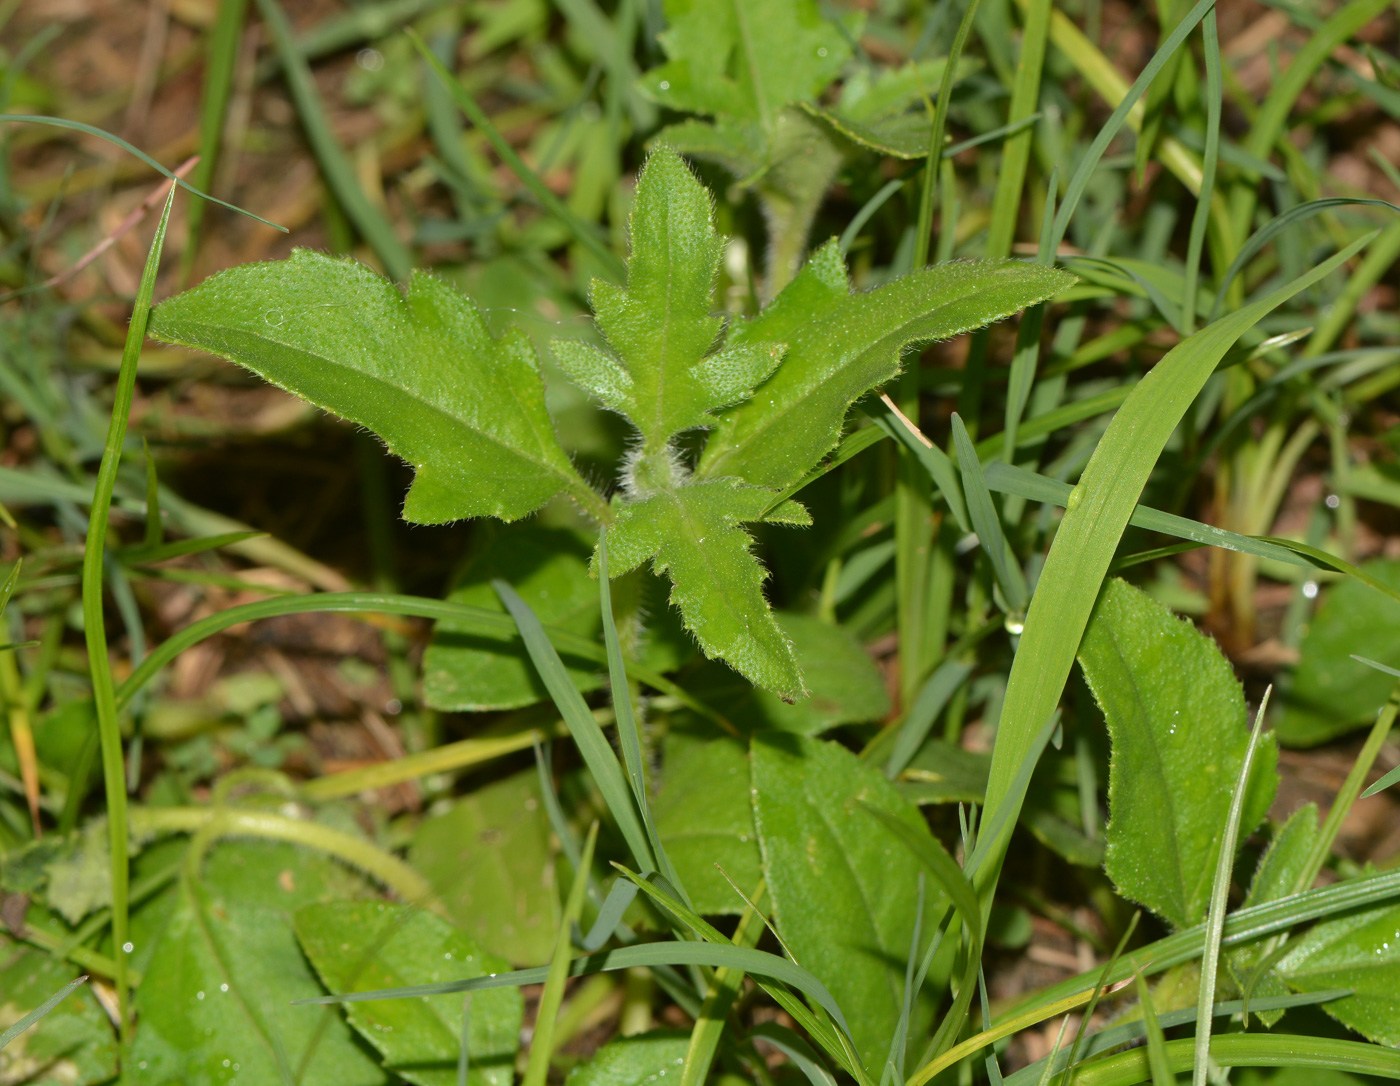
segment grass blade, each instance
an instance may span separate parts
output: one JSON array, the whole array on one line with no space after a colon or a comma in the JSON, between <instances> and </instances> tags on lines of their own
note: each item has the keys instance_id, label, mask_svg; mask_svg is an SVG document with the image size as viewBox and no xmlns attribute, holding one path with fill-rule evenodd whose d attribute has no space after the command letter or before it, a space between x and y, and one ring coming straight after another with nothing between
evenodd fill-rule
<instances>
[{"instance_id":1,"label":"grass blade","mask_svg":"<svg viewBox=\"0 0 1400 1086\"><path fill-rule=\"evenodd\" d=\"M1191 223L1183 286L1180 330L1184 336L1195 332L1196 323L1195 304L1201 257L1210 216L1219 151L1222 107L1222 83L1220 51L1215 11L1213 7L1204 17L1202 27L1206 77L1204 90L1207 113L1206 134L1201 183Z\"/></svg>"},{"instance_id":2,"label":"grass blade","mask_svg":"<svg viewBox=\"0 0 1400 1086\"><path fill-rule=\"evenodd\" d=\"M801 1037L791 1030L774 1022L764 1022L755 1026L749 1033L750 1037L764 1040L784 1054L807 1078L811 1086L836 1086L836 1079L821 1063L819 1057Z\"/></svg>"},{"instance_id":3,"label":"grass blade","mask_svg":"<svg viewBox=\"0 0 1400 1086\"><path fill-rule=\"evenodd\" d=\"M1206 1086L1210 1060L1210 1043L1221 942L1240 825L1253 761L1272 688L1269 687L1261 701L1232 799L1223 835L1207 914L1198 997L1192 1073L1193 1086Z\"/></svg>"},{"instance_id":4,"label":"grass blade","mask_svg":"<svg viewBox=\"0 0 1400 1086\"><path fill-rule=\"evenodd\" d=\"M174 198L172 185L151 245L135 299L116 384L113 407L91 505L82 569L82 600L85 637L99 734L108 817L112 894L112 935L116 968L113 980L117 998L119 1029L123 1050L129 1045L131 1024L128 1012L128 900L129 878L126 779L119 714L106 638L103 585L108 519L134 392L137 368L154 293L155 283Z\"/></svg>"},{"instance_id":5,"label":"grass blade","mask_svg":"<svg viewBox=\"0 0 1400 1086\"><path fill-rule=\"evenodd\" d=\"M1028 129L1006 139L991 208L985 256L989 259L999 259L1010 255L1034 133ZM1038 107L1052 0L1031 0L1026 7L1024 28L1008 113L1008 124L1014 125L1033 115Z\"/></svg>"},{"instance_id":6,"label":"grass blade","mask_svg":"<svg viewBox=\"0 0 1400 1086\"><path fill-rule=\"evenodd\" d=\"M533 663L563 719L638 864L646 870L655 870L656 865L647 836L638 817L631 794L615 754L533 611L508 584L496 578L491 584L513 618Z\"/></svg>"},{"instance_id":7,"label":"grass blade","mask_svg":"<svg viewBox=\"0 0 1400 1086\"><path fill-rule=\"evenodd\" d=\"M1031 747L1032 738L1055 710L1098 591L1138 499L1170 435L1231 345L1275 307L1329 274L1366 245L1372 235L1355 242L1292 283L1206 327L1174 348L1136 385L1100 441L1071 498L1041 574L1009 679L993 755L985 807L995 811L1006 801L1018 812L1025 793L1009 789ZM984 831L978 847L990 844L995 859L977 878L988 901L1010 832L1009 825L994 838Z\"/></svg>"},{"instance_id":8,"label":"grass blade","mask_svg":"<svg viewBox=\"0 0 1400 1086\"><path fill-rule=\"evenodd\" d=\"M286 234L288 229L233 204L223 201L192 185L127 141L97 127L73 120L39 115L7 114L0 113L0 122L41 124L80 132L97 137L118 147L137 158L180 187L193 195L253 219Z\"/></svg>"},{"instance_id":9,"label":"grass blade","mask_svg":"<svg viewBox=\"0 0 1400 1086\"><path fill-rule=\"evenodd\" d=\"M393 225L384 212L370 201L360 186L354 170L336 139L327 118L308 64L298 48L291 26L277 0L256 0L259 11L281 61L284 80L295 103L304 129L328 185L348 217L376 253L389 277L397 281L406 281L412 271L413 259L411 252L398 238Z\"/></svg>"},{"instance_id":10,"label":"grass blade","mask_svg":"<svg viewBox=\"0 0 1400 1086\"><path fill-rule=\"evenodd\" d=\"M960 529L967 533L973 531L962 492L951 458L927 438L886 394L880 398L882 407L870 416L876 425L895 440L918 461L942 495Z\"/></svg>"},{"instance_id":11,"label":"grass blade","mask_svg":"<svg viewBox=\"0 0 1400 1086\"><path fill-rule=\"evenodd\" d=\"M199 161L194 168L193 184L203 190L212 184L220 150L232 88L241 32L245 22L248 0L220 0L214 25L210 33L201 95ZM203 201L193 201L187 213L187 239L181 259L181 281L186 280L193 264L206 207Z\"/></svg>"},{"instance_id":12,"label":"grass blade","mask_svg":"<svg viewBox=\"0 0 1400 1086\"><path fill-rule=\"evenodd\" d=\"M505 165L509 168L543 208L567 226L578 242L590 251L618 284L626 281L626 269L621 259L606 246L589 223L585 222L567 207L524 162L458 80L443 65L427 45L411 28L406 33L432 72L448 91L459 108L482 133Z\"/></svg>"},{"instance_id":13,"label":"grass blade","mask_svg":"<svg viewBox=\"0 0 1400 1086\"><path fill-rule=\"evenodd\" d=\"M1023 573L1011 554L1003 533L1000 517L992 500L974 447L960 416L955 411L952 417L952 428L969 515L983 550L990 561L998 584L1011 611L1018 614L1024 611L1029 595Z\"/></svg>"},{"instance_id":14,"label":"grass blade","mask_svg":"<svg viewBox=\"0 0 1400 1086\"><path fill-rule=\"evenodd\" d=\"M553 1052L554 1031L568 977L572 950L571 933L581 914L591 870L598 829L596 820L590 827L584 846L580 864L575 872L561 920L555 948L537 1010L535 1026L523 1082L525 1086L545 1086Z\"/></svg>"},{"instance_id":15,"label":"grass blade","mask_svg":"<svg viewBox=\"0 0 1400 1086\"><path fill-rule=\"evenodd\" d=\"M1092 1019L1099 1001L1109 986L1109 978L1135 930L1141 915L1140 909L1134 913L1133 917L1104 968L1098 984L1094 988L1080 1021L1078 1030L1069 1057L1069 1082L1072 1086L1082 1053L1089 1023Z\"/></svg>"},{"instance_id":16,"label":"grass blade","mask_svg":"<svg viewBox=\"0 0 1400 1086\"><path fill-rule=\"evenodd\" d=\"M613 615L607 560L607 531L605 527L600 532L598 546L598 573L602 622L612 698L616 715L616 726L624 763L638 812L658 869L686 904L691 903L680 878L666 854L650 810L644 771L639 729L635 717L625 663Z\"/></svg>"},{"instance_id":17,"label":"grass blade","mask_svg":"<svg viewBox=\"0 0 1400 1086\"><path fill-rule=\"evenodd\" d=\"M32 1011L25 1015L7 1029L0 1033L0 1051L4 1050L9 1044L56 1007L70 994L89 979L85 975L74 979Z\"/></svg>"}]
</instances>

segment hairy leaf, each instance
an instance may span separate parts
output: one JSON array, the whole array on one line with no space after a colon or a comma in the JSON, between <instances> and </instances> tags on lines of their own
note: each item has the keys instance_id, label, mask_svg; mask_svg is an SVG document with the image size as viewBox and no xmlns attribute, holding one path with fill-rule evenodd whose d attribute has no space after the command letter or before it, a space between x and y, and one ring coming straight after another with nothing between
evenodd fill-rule
<instances>
[{"instance_id":1,"label":"hairy leaf","mask_svg":"<svg viewBox=\"0 0 1400 1086\"><path fill-rule=\"evenodd\" d=\"M551 346L562 367L576 383L634 422L649 449L661 449L673 435L714 422L710 412L748 397L782 359L782 345L769 343L737 345L710 355L723 321L711 313L711 300L723 242L714 227L710 195L674 151L663 148L649 158L639 178L631 220L631 251L626 288L595 279L590 292L596 321L618 357L576 340L555 341Z\"/></svg>"},{"instance_id":2,"label":"hairy leaf","mask_svg":"<svg viewBox=\"0 0 1400 1086\"><path fill-rule=\"evenodd\" d=\"M697 721L683 727L671 726L662 746L662 776L653 809L659 836L687 891L694 909L702 915L739 915L746 904L725 877L726 873L745 894L751 894L759 885L761 866L749 795L750 783L747 746L744 742Z\"/></svg>"},{"instance_id":3,"label":"hairy leaf","mask_svg":"<svg viewBox=\"0 0 1400 1086\"><path fill-rule=\"evenodd\" d=\"M415 273L406 297L389 281L358 263L297 249L287 261L248 264L227 270L155 307L148 332L155 339L205 350L249 368L272 383L377 433L390 449L417 470L403 510L405 520L435 524L478 515L518 520L566 489L596 513L600 500L582 481L555 438L545 403L536 353L523 333L514 330L498 339L490 334L477 307L466 297L427 274Z\"/></svg>"},{"instance_id":4,"label":"hairy leaf","mask_svg":"<svg viewBox=\"0 0 1400 1086\"><path fill-rule=\"evenodd\" d=\"M653 1086L670 1073L678 1077L689 1045L689 1033L681 1031L657 1030L635 1036L615 1039L602 1046L592 1057L575 1068L566 1080L568 1086Z\"/></svg>"},{"instance_id":5,"label":"hairy leaf","mask_svg":"<svg viewBox=\"0 0 1400 1086\"><path fill-rule=\"evenodd\" d=\"M847 412L856 399L898 374L902 352L911 345L944 339L1003 318L1028 305L1048 299L1074 283L1073 277L1056 269L1016 261L951 263L919 270L867 293L851 293L838 247L834 241L815 253L791 284L756 318L733 329L729 344L785 343L788 349L781 366L752 399L726 412L708 443L698 469L706 477L738 475L751 482L783 489L802 478L838 441Z\"/></svg>"},{"instance_id":6,"label":"hairy leaf","mask_svg":"<svg viewBox=\"0 0 1400 1086\"><path fill-rule=\"evenodd\" d=\"M1347 577L1327 587L1321 604L1309 623L1300 647L1300 660L1284 699L1285 708L1277 723L1278 737L1286 746L1315 746L1371 722L1385 703L1395 680L1350 658L1354 653L1394 666L1400 665L1400 606L1359 581ZM1379 560L1366 563L1363 570L1387 584L1400 587L1400 562Z\"/></svg>"},{"instance_id":7,"label":"hairy leaf","mask_svg":"<svg viewBox=\"0 0 1400 1086\"><path fill-rule=\"evenodd\" d=\"M559 893L554 881L549 822L540 796L536 770L528 769L459 797L448 810L423 820L414 835L409 860L425 876L446 908L449 918L493 954L497 954L517 965L536 965L547 959L553 948L560 915Z\"/></svg>"},{"instance_id":8,"label":"hairy leaf","mask_svg":"<svg viewBox=\"0 0 1400 1086\"><path fill-rule=\"evenodd\" d=\"M430 913L404 906L371 901L357 902L338 901L305 906L294 917L298 941L328 990L338 992L405 986L506 971L506 961L484 953L471 938ZM456 1086L462 1032L463 996L451 995L420 999L357 1002L346 1005L347 1021L384 1058L385 1066L416 1086ZM468 1026L469 1084L476 1086L510 1086L523 1014L523 999L518 989L502 987L473 995Z\"/></svg>"},{"instance_id":9,"label":"hairy leaf","mask_svg":"<svg viewBox=\"0 0 1400 1086\"><path fill-rule=\"evenodd\" d=\"M811 696L791 705L767 690L757 689L723 666L709 662L701 667L689 685L705 692L706 701L742 731L778 730L813 735L843 724L866 723L883 719L890 712L889 696L881 673L856 638L844 628L809 615L778 611L777 622L791 644Z\"/></svg>"},{"instance_id":10,"label":"hairy leaf","mask_svg":"<svg viewBox=\"0 0 1400 1086\"><path fill-rule=\"evenodd\" d=\"M1140 590L1116 578L1105 584L1078 653L1087 683L1104 714L1112 744L1109 786L1110 820L1106 828L1106 870L1123 895L1150 908L1177 929L1188 928L1204 919L1220 845L1220 828L1224 825L1249 739L1243 691L1224 656L1213 641ZM1240 825L1243 837L1262 820L1277 787L1277 747L1271 736L1260 740Z\"/></svg>"},{"instance_id":11,"label":"hairy leaf","mask_svg":"<svg viewBox=\"0 0 1400 1086\"><path fill-rule=\"evenodd\" d=\"M917 910L919 869L904 843L865 808L874 807L907 822L916 834L929 832L917 809L902 798L877 768L862 761L837 743L768 731L754 736L751 751L754 816L779 932L797 961L824 982L845 1012L864 1066L877 1070L883 1062L901 1013L906 966ZM909 1036L922 1037L933 1011L932 997L915 1004ZM931 915L939 891L929 886L925 898ZM931 923L924 926L924 939L932 937Z\"/></svg>"},{"instance_id":12,"label":"hairy leaf","mask_svg":"<svg viewBox=\"0 0 1400 1086\"><path fill-rule=\"evenodd\" d=\"M680 111L754 121L768 128L783 105L813 99L839 74L851 52L839 28L821 16L816 0L718 0L667 0L664 6L668 27L659 39L669 61L643 75L640 85L644 92L666 107Z\"/></svg>"},{"instance_id":13,"label":"hairy leaf","mask_svg":"<svg viewBox=\"0 0 1400 1086\"><path fill-rule=\"evenodd\" d=\"M1306 992L1334 988L1353 989L1355 995L1323 1004L1323 1010L1350 1028L1383 1045L1400 1046L1400 906L1388 905L1322 921L1293 943L1275 968L1293 990Z\"/></svg>"},{"instance_id":14,"label":"hairy leaf","mask_svg":"<svg viewBox=\"0 0 1400 1086\"><path fill-rule=\"evenodd\" d=\"M202 1086L232 1082L286 1082L309 1045L316 1045L300 1081L310 1086L379 1086L387 1076L365 1052L341 1017L288 1006L292 1000L319 996L323 990L299 949L292 927L292 913L308 904L357 896L368 889L328 858L283 844L223 841L210 850L200 883L183 888L163 928L134 1001L140 1022L129 1064L140 1083Z\"/></svg>"},{"instance_id":15,"label":"hairy leaf","mask_svg":"<svg viewBox=\"0 0 1400 1086\"><path fill-rule=\"evenodd\" d=\"M666 573L674 584L670 598L707 655L723 659L752 682L792 701L804 696L807 692L791 646L772 614L761 590L766 573L750 552L751 538L739 525L759 520L795 525L811 524L803 507L788 501L764 516L764 511L776 495L771 491L727 479L686 485L618 506L616 521L608 536L609 568L616 577L651 559L656 573Z\"/></svg>"}]
</instances>

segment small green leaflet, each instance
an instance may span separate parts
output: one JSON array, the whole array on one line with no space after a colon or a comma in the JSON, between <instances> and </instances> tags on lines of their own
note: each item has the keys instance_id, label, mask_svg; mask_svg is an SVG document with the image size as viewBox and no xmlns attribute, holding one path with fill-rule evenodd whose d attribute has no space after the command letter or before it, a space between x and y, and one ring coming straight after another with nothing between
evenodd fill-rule
<instances>
[{"instance_id":1,"label":"small green leaflet","mask_svg":"<svg viewBox=\"0 0 1400 1086\"><path fill-rule=\"evenodd\" d=\"M671 599L708 656L721 658L754 683L792 701L805 696L806 690L792 647L778 625L761 591L766 574L750 552L751 537L738 525L762 519L779 524L806 525L811 522L802 506L790 501L763 516L774 492L728 479L688 484L618 507L616 523L608 535L610 574L618 577L652 558L655 572L668 574L673 583Z\"/></svg>"},{"instance_id":2,"label":"small green leaflet","mask_svg":"<svg viewBox=\"0 0 1400 1086\"><path fill-rule=\"evenodd\" d=\"M899 373L902 352L912 345L944 339L1007 317L1028 305L1047 300L1076 282L1073 276L1053 268L1016 261L951 263L921 269L867 293L851 293L837 243L833 241L814 254L791 284L763 312L731 333L728 344L784 343L788 347L783 363L752 399L726 412L706 448L697 473L709 477L738 475L753 483L781 489L798 481L837 444L847 412L854 401Z\"/></svg>"},{"instance_id":3,"label":"small green leaflet","mask_svg":"<svg viewBox=\"0 0 1400 1086\"><path fill-rule=\"evenodd\" d=\"M813 0L666 0L664 7L668 29L659 36L669 62L644 74L640 84L643 91L663 106L680 111L753 122L770 129L779 110L789 103L814 99L841 71L851 51L839 27L824 18ZM859 30L860 21L848 21L847 32Z\"/></svg>"},{"instance_id":4,"label":"small green leaflet","mask_svg":"<svg viewBox=\"0 0 1400 1086\"><path fill-rule=\"evenodd\" d=\"M1150 908L1179 931L1200 922L1205 914L1218 855L1220 826L1224 825L1249 739L1243 691L1219 648L1205 635L1136 588L1116 578L1106 582L1078 653L1087 683L1104 714L1112 744L1105 869L1123 895ZM1242 838L1260 823L1277 789L1277 745L1269 735L1260 740L1240 826Z\"/></svg>"},{"instance_id":5,"label":"small green leaflet","mask_svg":"<svg viewBox=\"0 0 1400 1086\"><path fill-rule=\"evenodd\" d=\"M551 346L562 367L576 383L631 420L644 438L646 451L661 450L675 434L713 423L710 412L748 397L782 360L782 345L769 343L735 346L706 358L722 329L722 318L711 313L711 300L723 243L715 229L710 195L674 151L663 149L650 156L639 178L631 220L631 251L626 289L595 279L590 290L596 321L618 358L577 340L555 341Z\"/></svg>"},{"instance_id":6,"label":"small green leaflet","mask_svg":"<svg viewBox=\"0 0 1400 1086\"><path fill-rule=\"evenodd\" d=\"M430 913L406 906L373 901L335 901L303 907L295 915L295 929L301 946L329 990L339 991L402 986L506 971L505 961L483 953L471 938ZM412 1000L347 1003L345 1014L352 1027L383 1056L386 1067L416 1086L456 1086L464 1000L459 994ZM523 1013L523 1000L518 989L504 987L472 995L468 1033L470 1086L510 1086Z\"/></svg>"},{"instance_id":7,"label":"small green leaflet","mask_svg":"<svg viewBox=\"0 0 1400 1086\"><path fill-rule=\"evenodd\" d=\"M432 276L415 272L406 298L390 281L354 262L298 249L285 261L249 264L227 270L160 304L153 311L148 332L155 339L208 351L249 368L272 383L377 433L392 451L412 464L417 472L402 512L406 520L430 525L478 515L518 520L564 490L590 505L599 501L579 476L553 434L534 348L518 329L494 338L474 303Z\"/></svg>"}]
</instances>

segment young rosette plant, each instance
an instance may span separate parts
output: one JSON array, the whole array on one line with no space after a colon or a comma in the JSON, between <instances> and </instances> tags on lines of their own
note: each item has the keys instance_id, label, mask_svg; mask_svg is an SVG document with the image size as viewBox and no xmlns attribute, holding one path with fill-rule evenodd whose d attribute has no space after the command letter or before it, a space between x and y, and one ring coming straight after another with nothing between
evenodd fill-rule
<instances>
[{"instance_id":1,"label":"young rosette plant","mask_svg":"<svg viewBox=\"0 0 1400 1086\"><path fill-rule=\"evenodd\" d=\"M571 499L606 532L609 572L615 578L648 562L672 582L671 599L706 655L723 660L755 684L791 701L807 693L798 661L762 592L764 576L745 525L762 521L797 526L811 523L805 508L781 494L802 480L838 442L853 402L897 375L905 349L973 330L1056 295L1075 280L1056 268L1020 262L959 262L920 269L868 292L853 292L835 241L813 253L796 277L755 318L728 322L711 309L724 240L716 230L710 195L676 152L662 148L650 156L637 181L626 286L594 280L590 300L606 348L570 340L552 344L562 368L573 381L629 421L637 433L610 497L598 492L578 473L551 426L536 349L519 328L494 336L473 301L429 274L415 272L406 291L354 261L298 249L286 260L230 268L154 308L149 326L153 338L214 353L376 434L416 471L401 514L411 523L436 524L472 517L524 518L560 494ZM698 458L687 459L677 439L695 429L711 431Z\"/></svg>"}]
</instances>

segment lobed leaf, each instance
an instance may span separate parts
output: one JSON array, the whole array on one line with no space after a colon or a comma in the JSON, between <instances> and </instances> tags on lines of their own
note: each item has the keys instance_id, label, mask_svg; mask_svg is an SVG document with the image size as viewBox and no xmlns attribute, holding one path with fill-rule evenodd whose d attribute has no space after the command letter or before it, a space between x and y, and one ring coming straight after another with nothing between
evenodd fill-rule
<instances>
[{"instance_id":1,"label":"lobed leaf","mask_svg":"<svg viewBox=\"0 0 1400 1086\"><path fill-rule=\"evenodd\" d=\"M637 501L619 504L608 538L610 573L618 577L651 558L655 572L668 574L673 584L671 600L707 655L723 659L752 682L792 701L807 693L793 649L770 610L760 587L767 575L750 551L751 537L738 525L759 520L795 525L811 524L803 507L790 501L765 514L774 492L727 479L685 484Z\"/></svg>"},{"instance_id":2,"label":"lobed leaf","mask_svg":"<svg viewBox=\"0 0 1400 1086\"><path fill-rule=\"evenodd\" d=\"M617 356L576 340L557 341L551 345L562 367L576 383L631 420L642 434L647 449L662 449L673 435L714 422L709 412L745 399L782 359L782 346L768 343L737 346L709 355L722 327L722 318L711 314L711 301L723 242L714 226L710 196L675 151L663 148L651 155L640 175L630 222L631 247L626 288L594 279L590 294L596 322Z\"/></svg>"},{"instance_id":3,"label":"lobed leaf","mask_svg":"<svg viewBox=\"0 0 1400 1086\"><path fill-rule=\"evenodd\" d=\"M944 339L1007 317L1028 305L1053 297L1076 281L1066 273L1046 266L1017 262L959 262L921 269L867 293L851 293L837 242L832 241L816 252L785 290L755 318L733 329L729 344L784 343L788 348L783 363L752 399L725 413L705 449L697 472L704 477L739 476L751 482L782 489L798 481L837 443L850 405L867 392L897 375L902 352L910 346Z\"/></svg>"},{"instance_id":4,"label":"lobed leaf","mask_svg":"<svg viewBox=\"0 0 1400 1086\"><path fill-rule=\"evenodd\" d=\"M406 297L392 283L360 264L299 248L285 261L255 263L228 269L153 309L148 333L158 340L204 350L244 366L272 383L378 434L392 450L417 470L402 513L406 520L430 525L478 515L517 520L567 490L598 515L601 502L578 475L553 433L534 347L520 330L493 337L474 303L447 285L425 274L415 272Z\"/></svg>"},{"instance_id":5,"label":"lobed leaf","mask_svg":"<svg viewBox=\"0 0 1400 1086\"><path fill-rule=\"evenodd\" d=\"M770 128L779 110L789 103L814 99L839 73L851 54L847 39L836 25L824 18L813 0L666 0L664 7L668 29L658 39L669 61L641 76L641 90L663 106L682 111L758 122ZM859 22L848 21L847 31L858 30Z\"/></svg>"},{"instance_id":6,"label":"lobed leaf","mask_svg":"<svg viewBox=\"0 0 1400 1086\"><path fill-rule=\"evenodd\" d=\"M1179 930L1204 919L1234 785L1249 744L1243 691L1221 651L1208 637L1139 590L1116 578L1106 583L1078 652L1086 681L1105 716L1112 745L1105 869L1123 895L1148 907ZM1277 786L1277 746L1270 737L1261 742L1239 826L1245 836L1263 819Z\"/></svg>"}]
</instances>

